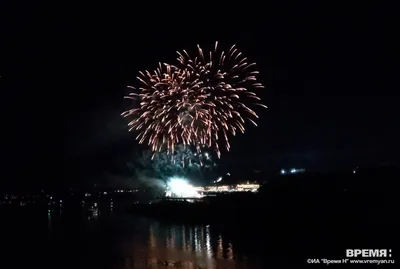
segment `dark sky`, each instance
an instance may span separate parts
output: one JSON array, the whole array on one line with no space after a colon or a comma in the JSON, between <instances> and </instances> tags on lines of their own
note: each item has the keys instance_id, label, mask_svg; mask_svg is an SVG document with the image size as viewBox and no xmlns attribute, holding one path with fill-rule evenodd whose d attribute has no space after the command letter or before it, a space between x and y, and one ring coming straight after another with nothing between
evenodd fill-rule
<instances>
[{"instance_id":1,"label":"dark sky","mask_svg":"<svg viewBox=\"0 0 400 269\"><path fill-rule=\"evenodd\" d=\"M69 181L71 176L82 180L116 169L118 160L134 150L136 143L127 132L119 115L129 104L124 102L125 87L135 83L138 71L155 68L159 61L172 62L175 58L175 51L185 48L194 50L197 43L206 48L218 40L227 47L234 43L252 60L258 63L262 81L268 87L259 93L269 108L260 114L259 128L249 126L246 133L232 140L232 152L223 154L220 163L223 170L236 172L259 169L272 171L286 166L305 167L310 170L323 170L350 167L355 164L398 160L399 139L398 100L398 82L399 66L393 55L395 50L394 13L390 7L377 6L371 7L330 7L315 3L290 5L280 1L250 8L237 6L229 8L186 7L191 11L177 9L173 6L156 8L152 6L58 8L57 12L29 4L17 7L6 3L1 9L0 87L2 96L3 144L4 184L38 185L48 182Z\"/></svg>"}]
</instances>

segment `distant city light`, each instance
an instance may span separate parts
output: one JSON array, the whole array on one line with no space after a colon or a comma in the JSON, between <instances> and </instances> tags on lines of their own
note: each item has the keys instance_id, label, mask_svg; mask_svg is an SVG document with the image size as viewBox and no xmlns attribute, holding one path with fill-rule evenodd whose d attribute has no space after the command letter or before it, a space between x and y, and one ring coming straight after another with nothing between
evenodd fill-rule
<instances>
[{"instance_id":1,"label":"distant city light","mask_svg":"<svg viewBox=\"0 0 400 269\"><path fill-rule=\"evenodd\" d=\"M195 187L196 190L206 196L210 193L214 193L235 192L257 192L261 185L257 184L246 183L246 184L229 185L215 186Z\"/></svg>"},{"instance_id":2,"label":"distant city light","mask_svg":"<svg viewBox=\"0 0 400 269\"><path fill-rule=\"evenodd\" d=\"M287 171L287 170L282 169L280 172L280 174L284 175L288 173L293 174L305 172L305 169L303 169L291 168L291 169Z\"/></svg>"}]
</instances>

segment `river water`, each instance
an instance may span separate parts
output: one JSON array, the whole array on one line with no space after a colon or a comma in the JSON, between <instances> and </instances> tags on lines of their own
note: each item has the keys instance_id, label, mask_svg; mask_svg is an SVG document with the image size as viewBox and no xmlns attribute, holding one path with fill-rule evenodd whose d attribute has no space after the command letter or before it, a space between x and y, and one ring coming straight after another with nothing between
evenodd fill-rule
<instances>
[{"instance_id":1,"label":"river water","mask_svg":"<svg viewBox=\"0 0 400 269\"><path fill-rule=\"evenodd\" d=\"M108 214L102 215L100 211L99 215L54 216L37 213L37 215L9 216L3 219L1 233L3 251L1 268L24 268L28 267L47 268L127 268L264 268L255 257L249 257L237 250L235 244L229 237L224 235L223 228L210 225L188 225L165 223L150 219L126 214Z\"/></svg>"},{"instance_id":2,"label":"river water","mask_svg":"<svg viewBox=\"0 0 400 269\"><path fill-rule=\"evenodd\" d=\"M344 257L345 249L356 245L368 248L389 248L394 245L386 243L387 239L394 239L393 229L375 229L371 227L354 226L350 228L346 219L341 221L345 226L326 229L330 222L324 221L317 225L310 224L300 225L296 219L284 226L275 225L274 229L268 229L268 225L252 222L245 228L236 227L234 223L223 226L213 224L207 225L192 225L177 223L169 223L132 215L100 211L98 214L80 213L67 215L63 214L51 214L45 211L35 213L2 215L0 234L2 250L1 254L0 268L53 268L122 269L141 268L238 268L249 269L266 268L272 265L297 264L307 265L308 258L326 258L339 259ZM370 236L373 234L385 240L380 242Z\"/></svg>"}]
</instances>

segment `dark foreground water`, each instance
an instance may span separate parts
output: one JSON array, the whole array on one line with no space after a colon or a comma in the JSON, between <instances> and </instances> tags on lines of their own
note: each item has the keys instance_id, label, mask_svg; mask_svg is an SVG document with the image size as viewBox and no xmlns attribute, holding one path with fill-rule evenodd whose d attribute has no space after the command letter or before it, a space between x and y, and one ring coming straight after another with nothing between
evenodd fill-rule
<instances>
[{"instance_id":1,"label":"dark foreground water","mask_svg":"<svg viewBox=\"0 0 400 269\"><path fill-rule=\"evenodd\" d=\"M100 213L96 216L85 213L79 213L71 215L47 215L47 212L2 215L0 235L2 248L0 268L116 268L253 268L251 269L264 268L274 265L294 264L307 266L307 258L324 258L339 259L343 257L346 248L393 248L393 242L385 243L394 235L390 230L376 227L351 226L352 228L331 229L317 228L311 224L307 227L302 227L295 221L281 227L276 226L271 230L266 225L255 222L245 228L235 227L234 223L228 226L210 225L188 225L168 223L125 214Z\"/></svg>"},{"instance_id":2,"label":"dark foreground water","mask_svg":"<svg viewBox=\"0 0 400 269\"><path fill-rule=\"evenodd\" d=\"M0 268L116 268L243 268L261 268L257 261L237 252L234 245L230 239L223 236L218 229L205 225L182 225L161 223L154 220L123 214L109 214L103 215L101 213L97 216L84 215L64 216L47 216L43 213L8 216L2 218L1 243L3 251L0 263Z\"/></svg>"}]
</instances>

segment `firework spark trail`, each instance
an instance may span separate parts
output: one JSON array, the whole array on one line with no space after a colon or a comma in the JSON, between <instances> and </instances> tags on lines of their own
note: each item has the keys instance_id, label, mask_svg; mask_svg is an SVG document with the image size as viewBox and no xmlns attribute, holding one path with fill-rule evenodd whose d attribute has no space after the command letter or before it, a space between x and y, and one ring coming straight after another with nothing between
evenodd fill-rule
<instances>
[{"instance_id":1,"label":"firework spark trail","mask_svg":"<svg viewBox=\"0 0 400 269\"><path fill-rule=\"evenodd\" d=\"M138 132L136 139L141 143L148 143L152 148L153 152L160 152L165 150L170 154L174 153L176 145L181 144L189 146L195 146L197 151L201 153L202 147L212 148L220 158L220 142L229 151L230 147L228 134L236 135L238 131L244 133L246 120L257 126L253 118L258 118L256 112L250 108L244 102L267 108L259 102L260 98L248 89L265 88L257 79L258 72L255 68L255 64L249 62L234 45L227 52L219 50L217 41L213 50L205 55L199 45L197 53L193 58L185 50L178 52L177 65L161 64L152 74L148 71L140 72L139 80L141 87L137 89L138 93L134 92L125 97L141 101L139 107L125 111L121 116L134 118L129 122L130 131Z\"/></svg>"}]
</instances>

